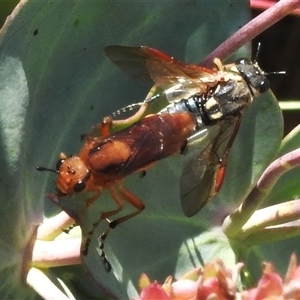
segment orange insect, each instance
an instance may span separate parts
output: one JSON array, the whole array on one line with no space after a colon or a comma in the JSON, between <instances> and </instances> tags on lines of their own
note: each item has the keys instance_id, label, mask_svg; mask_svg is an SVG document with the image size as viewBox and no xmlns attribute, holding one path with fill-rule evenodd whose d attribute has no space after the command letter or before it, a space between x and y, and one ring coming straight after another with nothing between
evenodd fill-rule
<instances>
[{"instance_id":1,"label":"orange insect","mask_svg":"<svg viewBox=\"0 0 300 300\"><path fill-rule=\"evenodd\" d=\"M170 113L150 115L129 127L123 130L110 135L99 137L87 137L85 144L77 156L65 157L58 161L56 171L42 167L36 167L40 171L53 171L58 174L56 182L59 190L58 196L71 195L84 191L96 192L93 196L86 200L87 206L91 205L100 195L103 189L107 189L114 200L117 204L118 208L114 210L102 213L101 219L106 219L122 210L124 204L122 199L126 200L138 210L115 220L109 223L109 227L102 237L103 242L110 229L140 213L144 209L144 205L141 200L122 185L124 178L133 173L145 170L157 161L179 152L185 146L187 138L194 132L196 125L196 115L191 113L181 112L183 113L169 114ZM89 238L83 248L83 254L87 255L90 239ZM106 265L107 269L111 268L103 253L103 259Z\"/></svg>"}]
</instances>

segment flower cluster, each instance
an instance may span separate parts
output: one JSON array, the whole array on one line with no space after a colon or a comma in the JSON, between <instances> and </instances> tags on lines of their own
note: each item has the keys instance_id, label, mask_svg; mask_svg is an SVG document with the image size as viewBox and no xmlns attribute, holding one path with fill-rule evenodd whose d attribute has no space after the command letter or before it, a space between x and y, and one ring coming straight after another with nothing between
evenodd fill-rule
<instances>
[{"instance_id":1,"label":"flower cluster","mask_svg":"<svg viewBox=\"0 0 300 300\"><path fill-rule=\"evenodd\" d=\"M191 271L178 280L174 282L171 276L166 279L162 286L157 281L151 283L146 274L142 274L139 281L139 286L141 290L140 300L202 300L207 299L222 300L231 299L254 300L262 300L267 299L278 300L293 299L295 300L300 299L300 266L297 266L297 259L295 254L292 254L286 275L283 280L277 272L272 263L266 262L263 263L263 273L256 287L242 290L240 287L239 276L243 264L239 263L230 269L225 268L224 264L220 259L216 259L214 263L208 263L202 268L197 268Z\"/></svg>"}]
</instances>

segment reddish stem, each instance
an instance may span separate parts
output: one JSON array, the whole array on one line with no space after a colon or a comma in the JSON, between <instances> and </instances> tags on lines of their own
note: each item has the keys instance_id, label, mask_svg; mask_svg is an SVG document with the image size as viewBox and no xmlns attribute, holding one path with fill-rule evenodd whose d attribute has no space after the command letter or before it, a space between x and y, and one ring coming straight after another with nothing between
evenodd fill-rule
<instances>
[{"instance_id":1,"label":"reddish stem","mask_svg":"<svg viewBox=\"0 0 300 300\"><path fill-rule=\"evenodd\" d=\"M269 9L272 6L277 3L277 1L267 0L250 0L250 5L252 9L265 10ZM292 15L300 16L300 8L298 8L291 12Z\"/></svg>"},{"instance_id":2,"label":"reddish stem","mask_svg":"<svg viewBox=\"0 0 300 300\"><path fill-rule=\"evenodd\" d=\"M300 149L296 149L280 157L271 163L266 169L261 176L256 185L253 189L249 194L242 204L234 213L227 217L223 224L223 228L224 232L232 237L239 234L240 230L245 224L253 214L262 204L271 190L274 186L279 178L288 171L295 167L300 166Z\"/></svg>"},{"instance_id":3,"label":"reddish stem","mask_svg":"<svg viewBox=\"0 0 300 300\"><path fill-rule=\"evenodd\" d=\"M259 34L290 13L296 9L300 7L300 0L281 0L249 22L224 42L211 53L206 59L202 61L201 65L207 67L213 67L213 59L217 57L224 60L231 54L237 50L245 44L250 41Z\"/></svg>"}]
</instances>

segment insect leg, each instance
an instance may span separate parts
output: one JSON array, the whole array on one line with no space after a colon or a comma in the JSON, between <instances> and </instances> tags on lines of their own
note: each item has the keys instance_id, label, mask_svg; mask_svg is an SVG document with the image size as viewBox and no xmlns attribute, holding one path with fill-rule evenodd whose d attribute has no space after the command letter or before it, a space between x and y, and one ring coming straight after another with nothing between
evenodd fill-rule
<instances>
[{"instance_id":1,"label":"insect leg","mask_svg":"<svg viewBox=\"0 0 300 300\"><path fill-rule=\"evenodd\" d=\"M112 126L113 121L112 117L108 116L107 116L103 118L102 122L92 127L92 129L87 133L81 135L81 141L86 140L88 141L93 139L95 136L99 136L99 132L102 137L105 137L109 135L110 134L110 130Z\"/></svg>"},{"instance_id":2,"label":"insect leg","mask_svg":"<svg viewBox=\"0 0 300 300\"><path fill-rule=\"evenodd\" d=\"M93 195L95 196L93 196L87 200L86 201L86 206L88 207L99 197L102 192L102 189L96 189L96 193Z\"/></svg>"},{"instance_id":3,"label":"insect leg","mask_svg":"<svg viewBox=\"0 0 300 300\"><path fill-rule=\"evenodd\" d=\"M95 230L100 223L103 219L106 219L115 214L116 214L122 210L124 206L124 203L113 187L109 188L108 188L111 195L115 202L117 203L118 207L117 209L105 212L102 213L99 218L94 224L93 222L92 229L87 234L85 242L82 243L82 249L81 251L84 256L88 256L88 248ZM97 192L94 196L86 201L86 206L87 208L99 197L102 190ZM85 214L87 210L84 210L83 214Z\"/></svg>"},{"instance_id":4,"label":"insect leg","mask_svg":"<svg viewBox=\"0 0 300 300\"><path fill-rule=\"evenodd\" d=\"M139 108L139 109L132 117L135 119L139 120L144 116L149 103L156 101L160 96L160 94L157 94L157 90L158 88L155 84L150 90L145 99L141 102L131 104L124 107L112 113L111 115L114 117L123 113L126 112Z\"/></svg>"},{"instance_id":5,"label":"insect leg","mask_svg":"<svg viewBox=\"0 0 300 300\"><path fill-rule=\"evenodd\" d=\"M100 133L101 137L105 137L108 136L111 132L112 131L116 131L117 128L122 129L126 128L130 126L134 123L140 120L145 114L148 104L147 102L140 103L140 108L135 114L128 118L127 119L115 120L110 116L107 116L103 118L102 122L92 127L92 129L87 133L81 135L81 141L93 139L93 137L98 136L100 131Z\"/></svg>"},{"instance_id":6,"label":"insect leg","mask_svg":"<svg viewBox=\"0 0 300 300\"><path fill-rule=\"evenodd\" d=\"M110 228L114 228L118 225L124 222L140 213L143 209L144 211L145 206L141 200L128 190L122 186L119 186L119 189L120 193L123 197L126 200L133 206L137 209L137 211L117 219L112 222L111 221Z\"/></svg>"},{"instance_id":7,"label":"insect leg","mask_svg":"<svg viewBox=\"0 0 300 300\"><path fill-rule=\"evenodd\" d=\"M116 127L119 127L126 128L130 126L141 119L145 116L146 110L148 107L148 103L146 102L144 102L140 104L140 107L138 111L133 115L132 116L125 119L117 120L112 119L111 126L112 129Z\"/></svg>"},{"instance_id":8,"label":"insect leg","mask_svg":"<svg viewBox=\"0 0 300 300\"><path fill-rule=\"evenodd\" d=\"M108 271L111 269L110 263L108 261L105 254L104 249L104 243L111 229L113 229L118 225L124 222L140 213L145 207L141 200L138 198L128 190L123 187L124 186L119 186L119 191L123 198L126 200L138 210L134 212L124 216L112 221L108 220L107 220L109 224L107 228L104 232L99 238L99 252L105 266ZM118 203L117 199L121 200L114 190L110 189L110 192L115 201Z\"/></svg>"},{"instance_id":9,"label":"insect leg","mask_svg":"<svg viewBox=\"0 0 300 300\"><path fill-rule=\"evenodd\" d=\"M82 249L81 251L84 256L87 256L90 243L92 239L92 237L96 229L103 219L107 219L109 223L110 225L111 221L108 218L116 214L122 210L124 206L124 202L118 194L115 188L116 187L109 187L108 189L114 201L117 203L118 207L117 209L105 212L102 213L100 217L92 226L92 230L89 231L86 238L85 242L82 243ZM104 246L104 241L108 234L111 228L109 225L103 234L102 234L100 238L102 242L99 248L101 251L100 255L108 271L110 270L110 266L105 256L105 254L103 250ZM87 201L87 207L91 205L99 196L101 192L97 192L93 197L88 200Z\"/></svg>"}]
</instances>

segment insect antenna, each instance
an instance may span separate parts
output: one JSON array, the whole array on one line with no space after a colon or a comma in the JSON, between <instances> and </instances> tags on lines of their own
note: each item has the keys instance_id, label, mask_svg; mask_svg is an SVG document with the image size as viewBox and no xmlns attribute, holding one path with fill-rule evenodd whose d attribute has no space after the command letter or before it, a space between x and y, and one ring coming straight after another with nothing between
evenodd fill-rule
<instances>
[{"instance_id":1,"label":"insect antenna","mask_svg":"<svg viewBox=\"0 0 300 300\"><path fill-rule=\"evenodd\" d=\"M114 117L118 115L122 115L120 114L125 113L129 111L133 111L132 110L140 108L144 102L140 102L132 104L131 104L124 107L110 114Z\"/></svg>"},{"instance_id":2,"label":"insect antenna","mask_svg":"<svg viewBox=\"0 0 300 300\"><path fill-rule=\"evenodd\" d=\"M257 64L259 53L260 55L261 47L261 42L259 42L257 46L255 57L253 61L254 64ZM273 75L285 75L286 73L286 71L276 71L272 72L264 72L262 73L266 76Z\"/></svg>"},{"instance_id":3,"label":"insect antenna","mask_svg":"<svg viewBox=\"0 0 300 300\"><path fill-rule=\"evenodd\" d=\"M286 73L286 71L275 71L273 72L268 72L264 74L268 76L271 75L285 75Z\"/></svg>"},{"instance_id":4,"label":"insect antenna","mask_svg":"<svg viewBox=\"0 0 300 300\"><path fill-rule=\"evenodd\" d=\"M261 47L261 42L259 42L257 46L256 52L253 62L255 64L257 64L259 53L260 55Z\"/></svg>"},{"instance_id":5,"label":"insect antenna","mask_svg":"<svg viewBox=\"0 0 300 300\"><path fill-rule=\"evenodd\" d=\"M59 174L59 171L57 170L52 169L44 167L38 166L36 168L37 171L46 171L53 172L57 174Z\"/></svg>"}]
</instances>

